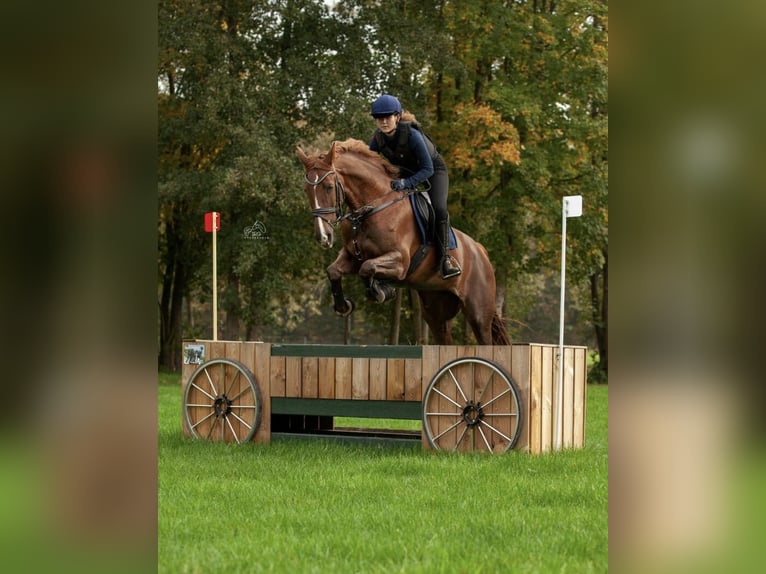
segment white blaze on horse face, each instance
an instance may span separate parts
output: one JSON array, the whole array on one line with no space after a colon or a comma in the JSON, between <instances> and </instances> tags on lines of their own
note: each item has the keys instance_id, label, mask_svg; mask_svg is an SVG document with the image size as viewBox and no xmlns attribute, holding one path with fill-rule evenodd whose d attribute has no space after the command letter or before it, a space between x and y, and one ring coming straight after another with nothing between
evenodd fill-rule
<instances>
[{"instance_id":1,"label":"white blaze on horse face","mask_svg":"<svg viewBox=\"0 0 766 574\"><path fill-rule=\"evenodd\" d=\"M332 230L326 222L319 217L314 217L315 233L315 238L323 248L328 248L332 246L334 239ZM319 204L317 196L317 183L319 178L316 173L312 182L313 194L312 209L319 209L322 207Z\"/></svg>"}]
</instances>

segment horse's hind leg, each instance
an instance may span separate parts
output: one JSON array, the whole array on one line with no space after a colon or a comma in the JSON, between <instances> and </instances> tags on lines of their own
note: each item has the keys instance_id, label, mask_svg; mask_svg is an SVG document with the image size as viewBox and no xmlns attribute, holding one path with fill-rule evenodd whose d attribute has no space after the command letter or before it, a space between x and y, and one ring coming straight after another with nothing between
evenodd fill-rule
<instances>
[{"instance_id":1,"label":"horse's hind leg","mask_svg":"<svg viewBox=\"0 0 766 574\"><path fill-rule=\"evenodd\" d=\"M460 306L460 301L456 296L448 292L424 291L418 291L424 318L432 333L436 344L443 345L452 345L451 326L450 321L458 313Z\"/></svg>"}]
</instances>

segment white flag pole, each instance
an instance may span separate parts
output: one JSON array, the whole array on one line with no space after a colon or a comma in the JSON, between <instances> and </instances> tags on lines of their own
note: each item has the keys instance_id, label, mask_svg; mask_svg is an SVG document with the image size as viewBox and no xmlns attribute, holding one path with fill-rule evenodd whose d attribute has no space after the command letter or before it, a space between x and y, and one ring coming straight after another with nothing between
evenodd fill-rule
<instances>
[{"instance_id":1,"label":"white flag pole","mask_svg":"<svg viewBox=\"0 0 766 574\"><path fill-rule=\"evenodd\" d=\"M219 214L218 212L212 212L212 266L213 282L212 286L213 302L213 341L217 341L217 270L217 218Z\"/></svg>"},{"instance_id":2,"label":"white flag pole","mask_svg":"<svg viewBox=\"0 0 766 574\"><path fill-rule=\"evenodd\" d=\"M564 326L565 304L565 280L566 258L566 221L568 217L578 217L582 215L582 196L564 196L562 204L562 244L561 267L560 314L558 360L558 384L557 386L558 408L556 420L556 450L562 449L563 430L562 426L563 414L563 382L564 348Z\"/></svg>"}]
</instances>

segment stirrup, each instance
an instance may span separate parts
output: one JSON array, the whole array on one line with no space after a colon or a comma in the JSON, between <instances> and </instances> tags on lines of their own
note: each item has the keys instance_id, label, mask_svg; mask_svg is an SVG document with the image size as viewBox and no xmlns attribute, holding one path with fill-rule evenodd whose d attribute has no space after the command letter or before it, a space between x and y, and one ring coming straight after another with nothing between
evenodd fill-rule
<instances>
[{"instance_id":1,"label":"stirrup","mask_svg":"<svg viewBox=\"0 0 766 574\"><path fill-rule=\"evenodd\" d=\"M451 256L444 256L440 264L440 272L442 279L448 279L460 275L462 271L457 263L453 266L451 266L447 269L444 267L449 264L452 260Z\"/></svg>"}]
</instances>

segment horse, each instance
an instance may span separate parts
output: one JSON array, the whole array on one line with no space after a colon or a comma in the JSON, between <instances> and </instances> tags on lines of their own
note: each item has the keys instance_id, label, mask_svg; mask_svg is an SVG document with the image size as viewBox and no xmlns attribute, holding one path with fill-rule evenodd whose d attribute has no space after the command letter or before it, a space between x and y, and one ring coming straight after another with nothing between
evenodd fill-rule
<instances>
[{"instance_id":1,"label":"horse","mask_svg":"<svg viewBox=\"0 0 766 574\"><path fill-rule=\"evenodd\" d=\"M496 284L494 272L485 247L460 230L453 228L458 246L450 253L459 263L463 273L445 280L440 275L436 249L428 249L423 259L422 241L408 197L413 191L391 191L390 181L398 176L398 169L359 140L332 141L329 152L309 156L299 145L296 152L305 169L304 188L314 220L314 236L323 248L330 248L334 244L337 227L341 230L342 246L335 260L326 270L334 301L334 311L345 317L353 311L355 304L343 294L342 279L345 275L358 275L366 282L369 297L381 303L392 297L393 292L389 286L413 288L419 295L424 318L437 344L452 345L451 321L462 309L479 345L507 345L511 343L507 330L495 307Z\"/></svg>"}]
</instances>

